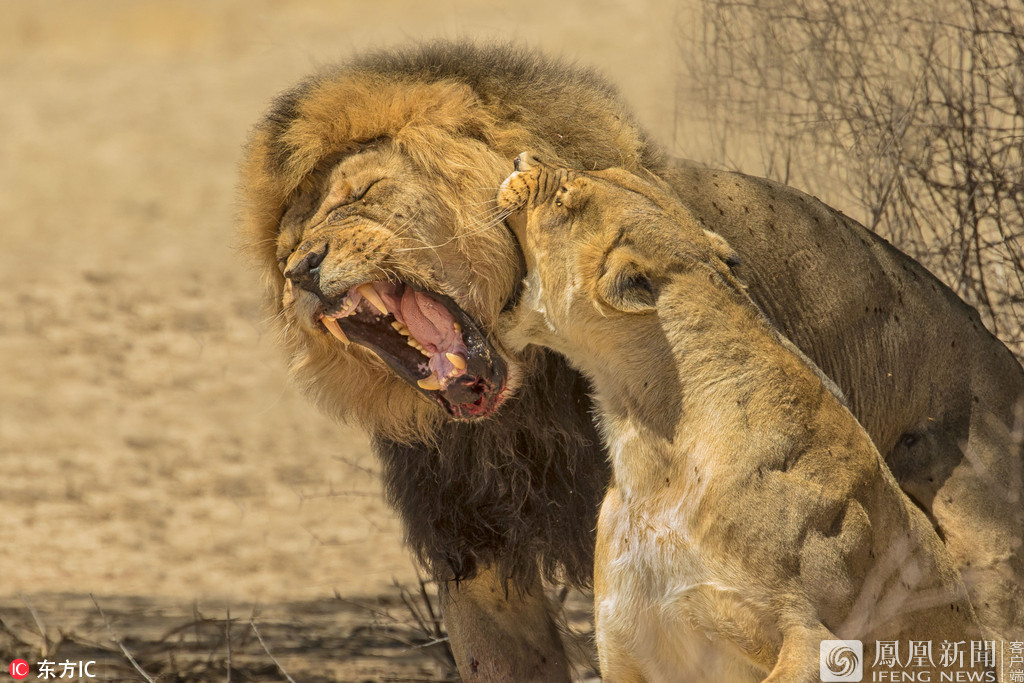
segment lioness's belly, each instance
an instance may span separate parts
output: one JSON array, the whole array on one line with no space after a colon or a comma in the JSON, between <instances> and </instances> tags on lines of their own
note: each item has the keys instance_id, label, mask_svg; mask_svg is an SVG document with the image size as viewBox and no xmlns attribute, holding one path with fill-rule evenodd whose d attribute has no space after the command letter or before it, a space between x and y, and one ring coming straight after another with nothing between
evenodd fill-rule
<instances>
[{"instance_id":1,"label":"lioness's belly","mask_svg":"<svg viewBox=\"0 0 1024 683\"><path fill-rule=\"evenodd\" d=\"M598 644L603 653L627 657L637 664L648 681L760 681L765 674L754 668L733 639L725 637L726 633L755 648L774 649L769 643L757 643L760 620L742 594L742 589L710 568L698 549L686 543L678 523L646 516L640 525L634 512L625 509L614 488L610 489L600 513L595 570L595 616Z\"/></svg>"}]
</instances>

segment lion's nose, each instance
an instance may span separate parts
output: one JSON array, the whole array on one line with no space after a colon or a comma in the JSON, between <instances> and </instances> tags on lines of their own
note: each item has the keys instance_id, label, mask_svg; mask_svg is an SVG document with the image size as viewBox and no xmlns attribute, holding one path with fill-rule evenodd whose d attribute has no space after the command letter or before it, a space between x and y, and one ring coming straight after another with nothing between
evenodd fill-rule
<instances>
[{"instance_id":1,"label":"lion's nose","mask_svg":"<svg viewBox=\"0 0 1024 683\"><path fill-rule=\"evenodd\" d=\"M320 267L327 253L328 246L324 244L320 250L313 250L301 257L284 271L284 276L296 285L309 292L320 293Z\"/></svg>"}]
</instances>

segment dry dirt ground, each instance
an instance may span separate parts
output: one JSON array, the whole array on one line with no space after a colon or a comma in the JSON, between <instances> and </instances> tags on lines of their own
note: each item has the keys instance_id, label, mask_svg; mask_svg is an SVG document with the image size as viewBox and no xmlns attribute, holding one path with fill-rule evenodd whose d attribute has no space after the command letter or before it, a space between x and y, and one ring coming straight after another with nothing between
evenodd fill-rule
<instances>
[{"instance_id":1,"label":"dry dirt ground","mask_svg":"<svg viewBox=\"0 0 1024 683\"><path fill-rule=\"evenodd\" d=\"M411 560L401 545L401 526L383 503L366 440L358 431L321 418L287 383L281 358L261 321L257 280L234 247L234 169L248 128L273 96L313 68L359 49L430 37L471 37L520 41L595 65L618 84L642 121L667 144L696 156L697 141L677 136L675 2L563 2L548 6L470 1L381 0L374 2L272 1L2 0L0 4L0 292L0 654L30 660L99 660L99 680L139 680L121 645L154 680L286 680L282 669L298 680L440 680L449 675Z\"/></svg>"}]
</instances>

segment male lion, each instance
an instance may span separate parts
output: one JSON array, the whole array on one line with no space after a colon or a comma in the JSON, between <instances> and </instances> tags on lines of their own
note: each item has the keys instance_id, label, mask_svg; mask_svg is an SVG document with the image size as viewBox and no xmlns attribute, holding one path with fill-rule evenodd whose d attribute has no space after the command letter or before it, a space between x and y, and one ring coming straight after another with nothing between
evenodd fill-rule
<instances>
[{"instance_id":1,"label":"male lion","mask_svg":"<svg viewBox=\"0 0 1024 683\"><path fill-rule=\"evenodd\" d=\"M762 180L670 162L640 129L610 86L592 73L518 49L444 42L356 57L344 65L322 69L279 97L250 135L242 164L240 188L244 234L264 273L268 296L297 382L327 413L363 424L381 461L386 495L403 519L407 542L437 579L451 582L441 596L453 649L464 679L565 680L569 671L539 580L543 575L585 587L591 580L595 520L609 472L591 420L587 383L555 353L509 354L493 331L498 314L516 296L522 258L493 199L515 153L529 148L568 168L647 170L662 177L706 226L725 237L746 262L738 271L769 318L838 383L904 489L929 514L966 579L981 619L1004 629L1022 618L1021 511L1017 495L1022 455L1015 411L1024 389L1024 372L1008 350L983 329L975 312L917 264L859 225L802 193Z\"/></svg>"},{"instance_id":2,"label":"male lion","mask_svg":"<svg viewBox=\"0 0 1024 683\"><path fill-rule=\"evenodd\" d=\"M561 353L591 380L600 428L609 449L613 474L598 520L594 580L596 634L603 680L818 681L820 641L860 638L873 662L875 641L961 641L983 636L957 570L927 518L901 491L866 432L844 406L837 388L765 319L731 271L736 256L720 236L706 231L666 190L617 168L588 173L550 167L524 152L498 193L498 207L514 212L508 220L524 253L528 276L518 304L498 325L511 350L537 344Z\"/></svg>"}]
</instances>

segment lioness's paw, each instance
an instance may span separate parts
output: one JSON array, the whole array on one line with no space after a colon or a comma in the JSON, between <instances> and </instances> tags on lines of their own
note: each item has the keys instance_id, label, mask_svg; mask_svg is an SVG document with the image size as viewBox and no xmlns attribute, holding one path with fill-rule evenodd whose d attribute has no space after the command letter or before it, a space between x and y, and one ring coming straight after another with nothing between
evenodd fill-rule
<instances>
[{"instance_id":1,"label":"lioness's paw","mask_svg":"<svg viewBox=\"0 0 1024 683\"><path fill-rule=\"evenodd\" d=\"M542 164L533 152L524 151L514 159L515 171L504 180L499 189L497 200L498 207L507 211L515 211L525 206L529 199L535 180L530 172L538 169Z\"/></svg>"}]
</instances>

